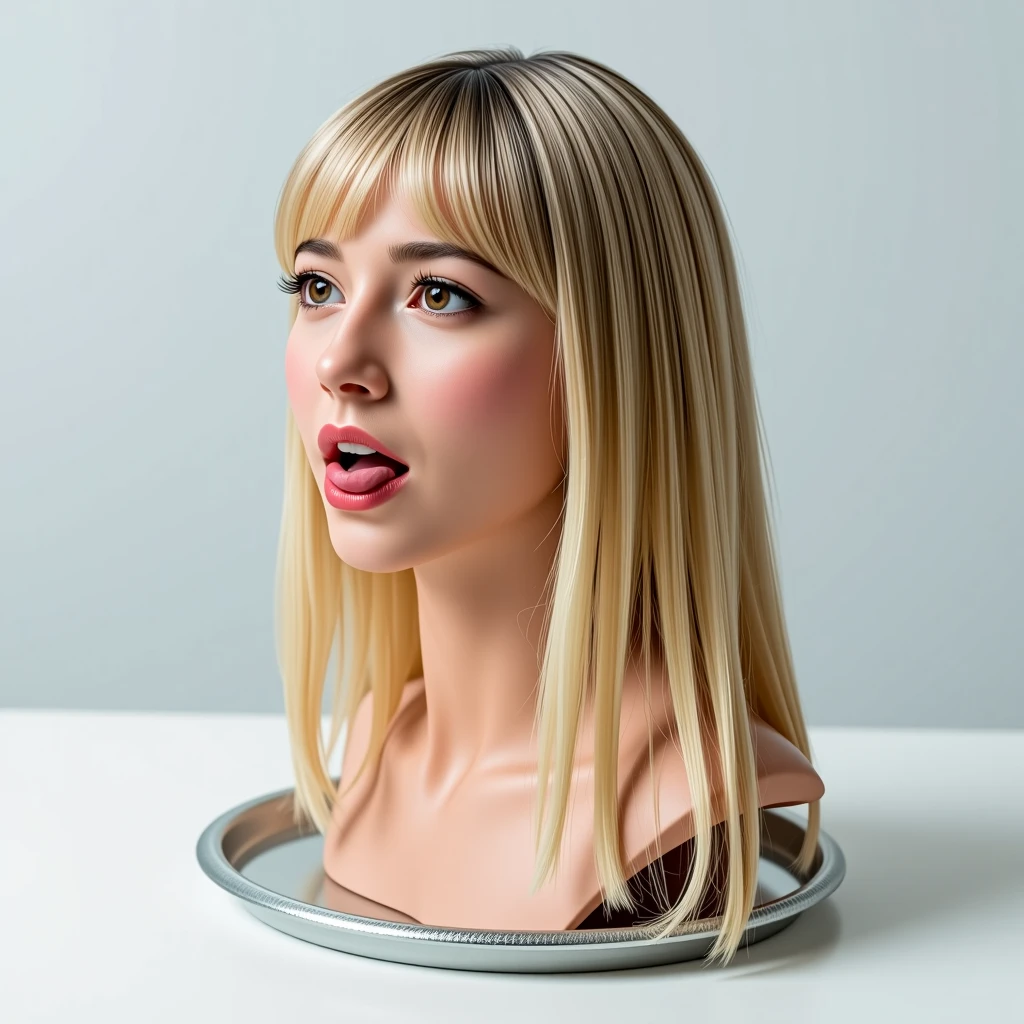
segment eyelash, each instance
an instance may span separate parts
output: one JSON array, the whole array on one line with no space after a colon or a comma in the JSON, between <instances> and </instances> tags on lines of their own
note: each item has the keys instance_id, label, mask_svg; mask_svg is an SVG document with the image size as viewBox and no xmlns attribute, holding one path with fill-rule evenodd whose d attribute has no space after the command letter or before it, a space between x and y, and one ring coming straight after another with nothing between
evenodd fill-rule
<instances>
[{"instance_id":1,"label":"eyelash","mask_svg":"<svg viewBox=\"0 0 1024 1024\"><path fill-rule=\"evenodd\" d=\"M458 310L450 312L440 312L416 306L422 311L439 318L451 318L476 312L482 305L474 296L447 280L423 271L418 271L415 279L411 282L413 287L433 285L438 285L460 298L476 304L468 309ZM306 302L303 296L305 285L310 280L318 279L333 284L321 274L309 271L296 275L282 275L278 285L284 292L297 295L300 306L307 309L322 308L331 304L325 303L321 304Z\"/></svg>"}]
</instances>

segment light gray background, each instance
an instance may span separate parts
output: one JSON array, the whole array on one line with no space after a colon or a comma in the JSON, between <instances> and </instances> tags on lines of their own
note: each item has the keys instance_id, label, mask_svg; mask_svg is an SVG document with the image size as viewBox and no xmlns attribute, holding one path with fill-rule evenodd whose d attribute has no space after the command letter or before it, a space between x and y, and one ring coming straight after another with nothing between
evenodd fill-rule
<instances>
[{"instance_id":1,"label":"light gray background","mask_svg":"<svg viewBox=\"0 0 1024 1024\"><path fill-rule=\"evenodd\" d=\"M261 711L282 709L272 636L273 573L281 498L286 300L277 289L271 218L286 171L314 129L345 101L392 72L455 49L495 45L574 50L613 65L661 103L698 148L725 200L741 262L759 391L772 459L784 594L807 720L818 725L1024 726L1021 507L1024 117L1024 4L971 2L633 3L412 3L7 3L0 7L0 443L3 452L0 528L0 706Z\"/></svg>"}]
</instances>

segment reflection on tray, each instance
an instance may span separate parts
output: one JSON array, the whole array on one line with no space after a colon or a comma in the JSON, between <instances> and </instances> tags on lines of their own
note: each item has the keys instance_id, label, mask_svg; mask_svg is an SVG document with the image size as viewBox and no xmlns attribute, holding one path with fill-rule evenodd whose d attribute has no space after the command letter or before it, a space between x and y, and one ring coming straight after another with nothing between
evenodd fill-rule
<instances>
[{"instance_id":1,"label":"reflection on tray","mask_svg":"<svg viewBox=\"0 0 1024 1024\"><path fill-rule=\"evenodd\" d=\"M422 923L402 912L375 902L341 886L325 875L322 866L323 843L319 833L289 840L264 850L245 864L241 872L249 880L277 894L306 904L342 913L378 920L417 924Z\"/></svg>"},{"instance_id":2,"label":"reflection on tray","mask_svg":"<svg viewBox=\"0 0 1024 1024\"><path fill-rule=\"evenodd\" d=\"M240 873L256 884L279 895L312 906L375 920L415 924L425 924L399 910L385 906L344 887L325 875L322 865L323 840L319 833L291 839L265 849L244 865ZM784 897L797 890L800 883L788 871L766 859L761 860L755 906L759 906ZM579 928L602 928L629 927L629 922L599 920L592 914Z\"/></svg>"}]
</instances>

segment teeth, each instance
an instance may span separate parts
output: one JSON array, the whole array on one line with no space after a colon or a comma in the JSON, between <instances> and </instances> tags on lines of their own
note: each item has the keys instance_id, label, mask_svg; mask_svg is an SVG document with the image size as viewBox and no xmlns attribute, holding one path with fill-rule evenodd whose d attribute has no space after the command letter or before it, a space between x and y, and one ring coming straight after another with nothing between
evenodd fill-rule
<instances>
[{"instance_id":1,"label":"teeth","mask_svg":"<svg viewBox=\"0 0 1024 1024\"><path fill-rule=\"evenodd\" d=\"M340 452L344 452L355 453L363 455L375 453L375 449L353 442L338 442L337 447Z\"/></svg>"}]
</instances>

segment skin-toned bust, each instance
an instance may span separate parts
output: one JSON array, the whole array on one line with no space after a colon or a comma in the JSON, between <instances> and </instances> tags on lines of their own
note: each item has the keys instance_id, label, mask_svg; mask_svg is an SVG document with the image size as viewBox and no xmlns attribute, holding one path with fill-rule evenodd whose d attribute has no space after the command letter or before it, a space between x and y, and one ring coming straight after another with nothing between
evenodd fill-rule
<instances>
[{"instance_id":1,"label":"skin-toned bust","mask_svg":"<svg viewBox=\"0 0 1024 1024\"><path fill-rule=\"evenodd\" d=\"M323 499L332 546L344 562L372 573L414 568L419 604L424 674L407 684L378 768L336 802L325 851L325 870L336 885L430 925L474 928L557 929L576 927L601 901L593 865L588 772L592 762L593 723L584 715L569 844L572 858L557 884L532 895L528 891L533 859L530 826L537 749L532 737L537 677L536 615L558 537L565 459L560 393L553 380L554 326L541 307L507 277L469 258L416 256L430 245L442 246L400 196L389 197L370 224L343 245L326 238L295 256L300 309L287 341L286 371L289 400ZM666 851L689 839L687 774L669 738L670 707L662 690L653 708L646 707L639 678L631 673L624 682L620 761L624 838L633 874L650 863L656 841ZM318 445L319 431L327 424L360 426L408 465L408 481L388 500L365 511L335 508L324 491L327 464ZM763 797L772 804L805 802L821 795L821 782L802 754L760 724ZM365 753L369 702L365 701L346 744L342 780L351 778ZM656 791L662 810L662 830L656 833L649 806ZM646 761L650 734L657 740L655 782Z\"/></svg>"},{"instance_id":2,"label":"skin-toned bust","mask_svg":"<svg viewBox=\"0 0 1024 1024\"><path fill-rule=\"evenodd\" d=\"M781 603L762 468L760 429L739 284L725 215L695 149L659 105L614 70L580 55L507 49L457 52L400 72L345 105L316 131L287 176L275 221L275 246L293 316L286 348L288 411L276 598L278 651L295 773L295 815L324 834L323 863L332 907L437 926L549 931L644 922L653 938L698 915L721 917L709 958L730 958L738 947L758 889L761 807L807 803L807 828L792 867L801 876L815 863L823 783L813 768ZM329 736L321 730L331 658L334 666ZM327 761L344 731L341 779L332 778Z\"/></svg>"}]
</instances>

